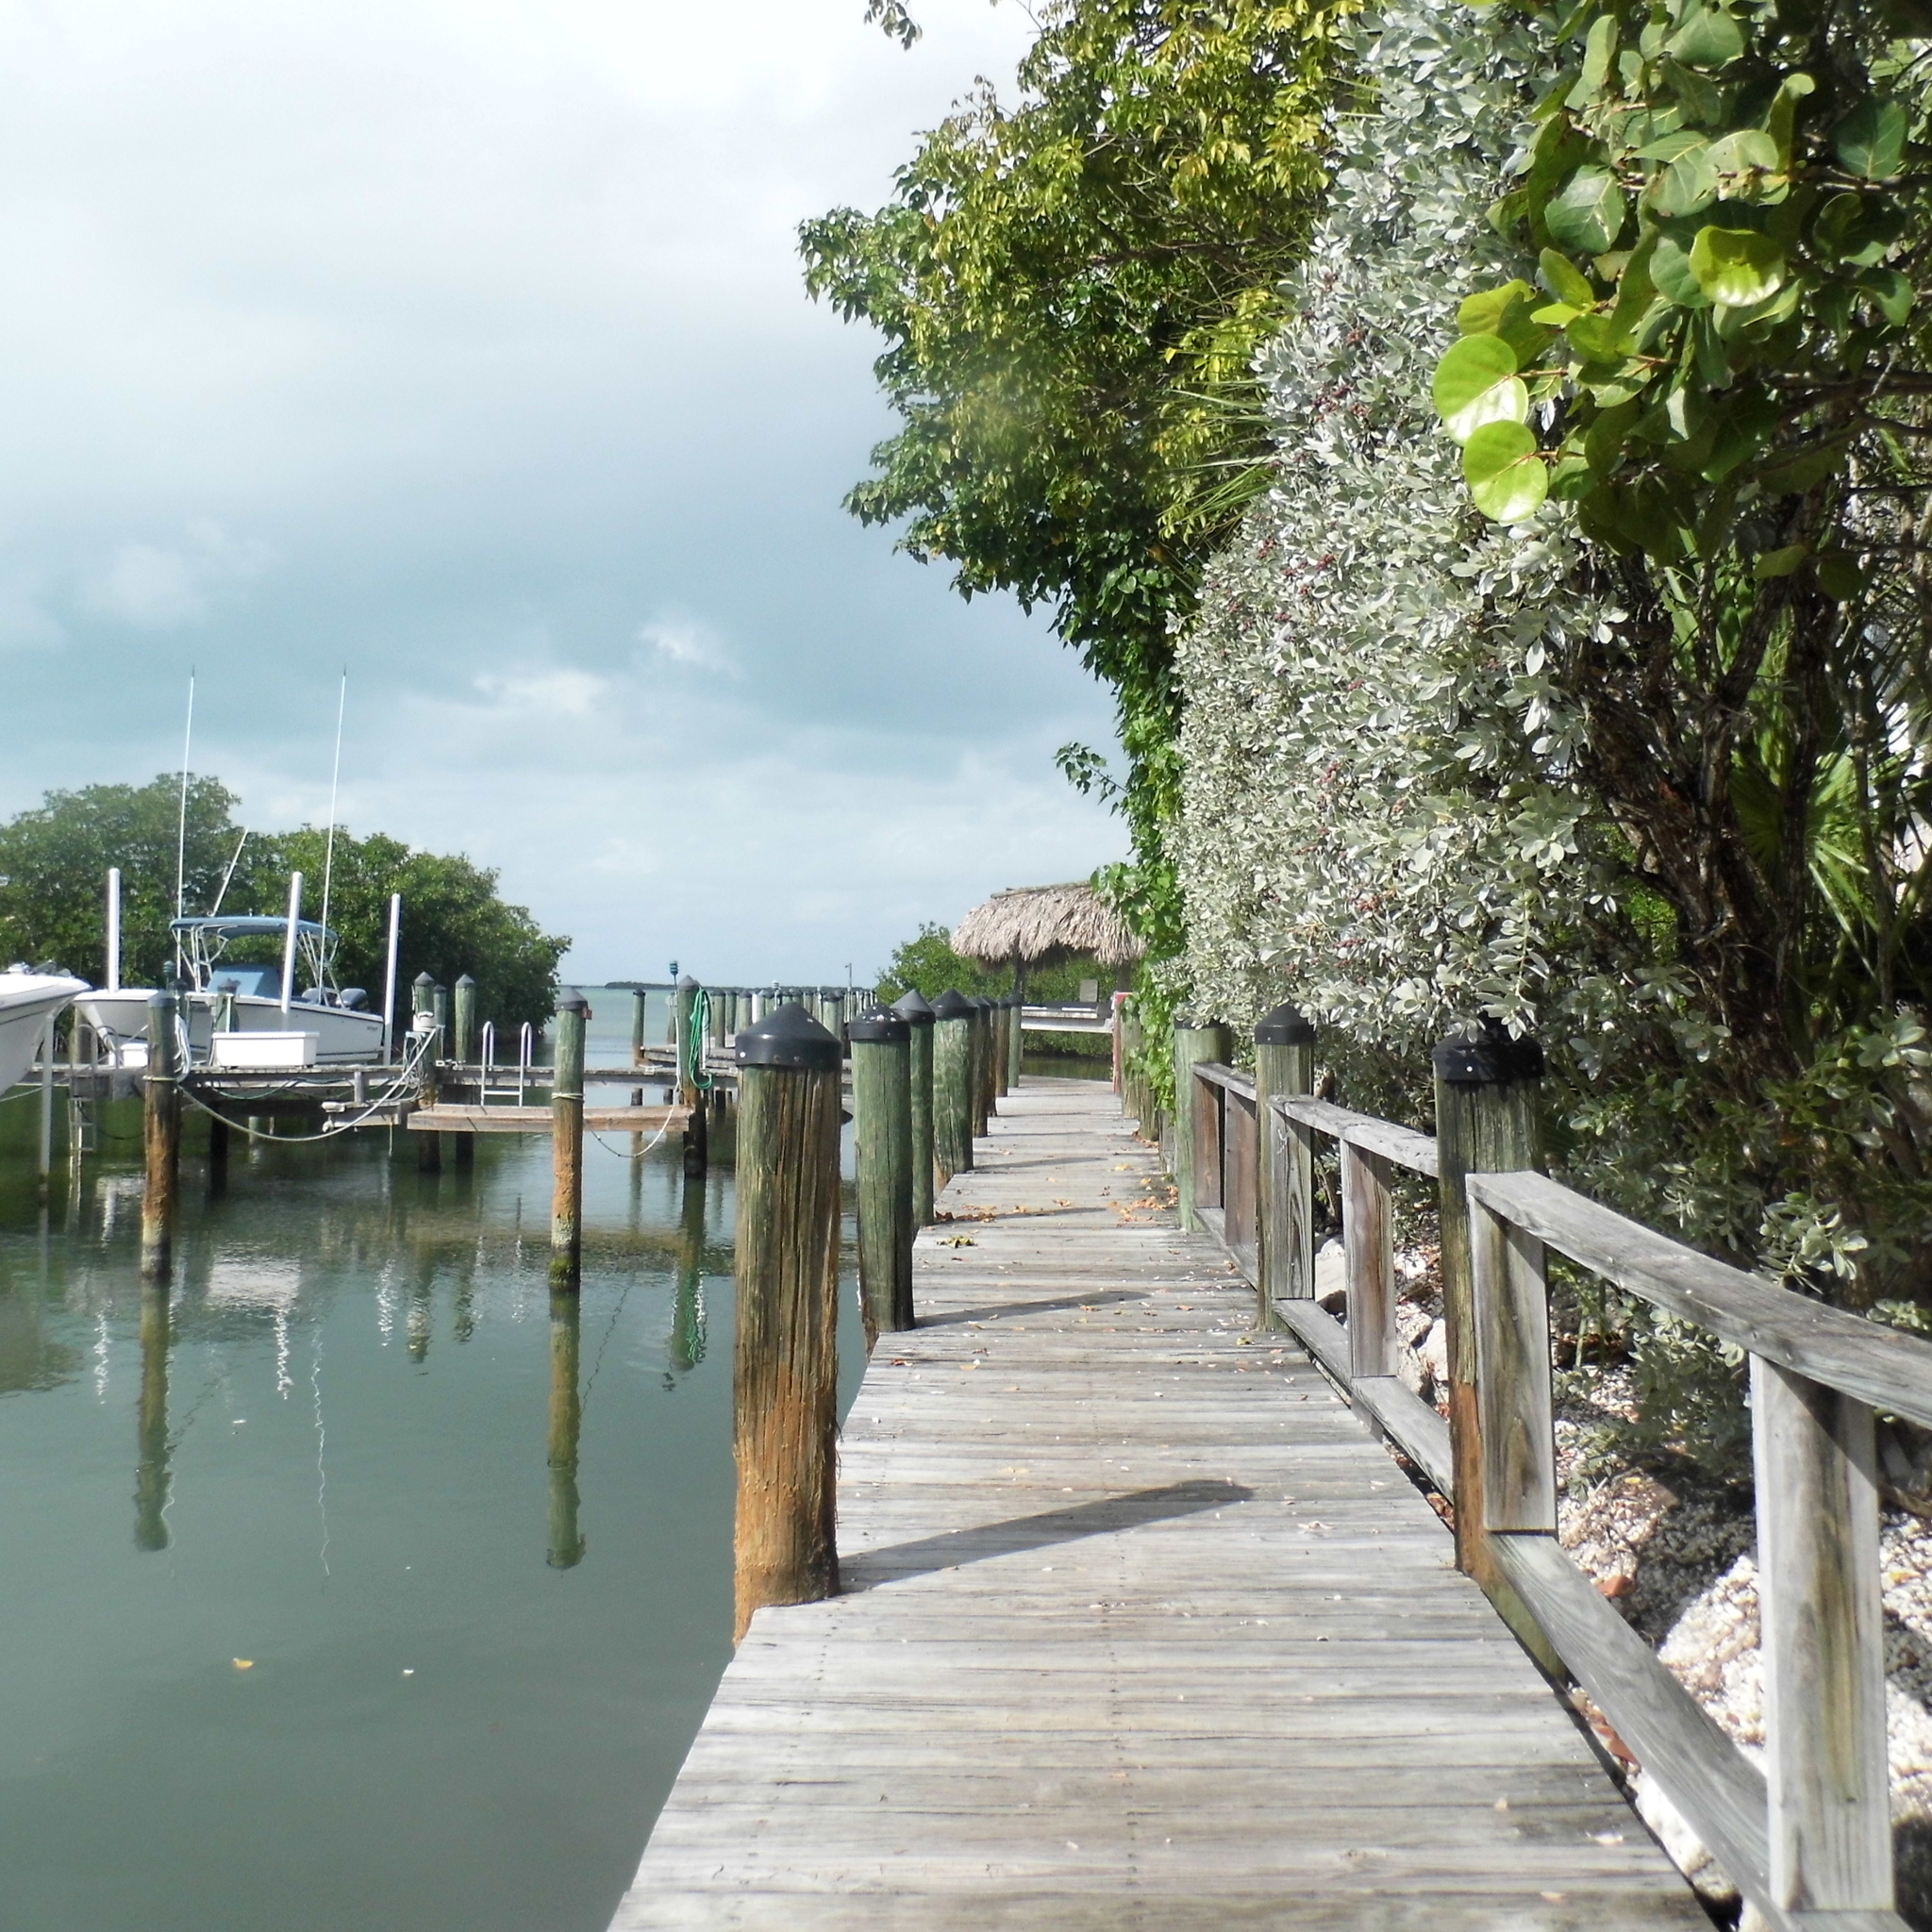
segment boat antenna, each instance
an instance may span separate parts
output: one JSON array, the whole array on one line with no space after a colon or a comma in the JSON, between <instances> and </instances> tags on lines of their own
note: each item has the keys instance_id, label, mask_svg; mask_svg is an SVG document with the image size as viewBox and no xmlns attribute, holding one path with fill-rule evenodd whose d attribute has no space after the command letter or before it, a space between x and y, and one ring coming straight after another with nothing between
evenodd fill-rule
<instances>
[{"instance_id":1,"label":"boat antenna","mask_svg":"<svg viewBox=\"0 0 1932 1932\"><path fill-rule=\"evenodd\" d=\"M338 725L336 737L325 866L325 881L320 923L324 930L319 943L325 947L332 881L333 848L335 837L339 784L346 698L346 665L343 665L340 689Z\"/></svg>"},{"instance_id":2,"label":"boat antenna","mask_svg":"<svg viewBox=\"0 0 1932 1932\"><path fill-rule=\"evenodd\" d=\"M218 914L233 877L247 839L250 834L248 829L244 827L229 863L208 916L211 918Z\"/></svg>"},{"instance_id":3,"label":"boat antenna","mask_svg":"<svg viewBox=\"0 0 1932 1932\"><path fill-rule=\"evenodd\" d=\"M185 850L195 679L195 667L191 664L180 788L177 830L177 866L175 909L175 917L177 921L185 915ZM177 929L175 934L175 961L177 977L182 969L183 958L181 936Z\"/></svg>"}]
</instances>

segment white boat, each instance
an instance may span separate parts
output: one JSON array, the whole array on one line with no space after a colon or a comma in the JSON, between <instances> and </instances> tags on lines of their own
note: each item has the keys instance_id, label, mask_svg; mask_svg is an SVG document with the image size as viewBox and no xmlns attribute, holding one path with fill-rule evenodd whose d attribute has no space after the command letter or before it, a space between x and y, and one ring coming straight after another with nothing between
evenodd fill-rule
<instances>
[{"instance_id":1,"label":"white boat","mask_svg":"<svg viewBox=\"0 0 1932 1932\"><path fill-rule=\"evenodd\" d=\"M384 1015L369 1009L363 990L336 988L327 966L337 935L316 923L260 914L180 918L172 922L190 980L181 991L191 1065L208 1063L216 1035L280 1035L275 1051L263 1041L264 1065L377 1063L384 1058ZM87 992L77 1003L82 1015L100 1037L103 1058L124 1068L145 1066L149 988L119 988ZM279 941L286 946L284 966L225 960L231 942L264 940ZM247 1064L246 1048L224 1044L222 1059L230 1068ZM298 1036L314 1037L292 1060L286 1047ZM299 963L311 984L299 991L293 986Z\"/></svg>"},{"instance_id":2,"label":"white boat","mask_svg":"<svg viewBox=\"0 0 1932 1932\"><path fill-rule=\"evenodd\" d=\"M48 1019L64 1009L78 995L88 991L87 982L67 975L39 973L18 968L0 974L0 1093L11 1088L25 1076L35 1059Z\"/></svg>"}]
</instances>

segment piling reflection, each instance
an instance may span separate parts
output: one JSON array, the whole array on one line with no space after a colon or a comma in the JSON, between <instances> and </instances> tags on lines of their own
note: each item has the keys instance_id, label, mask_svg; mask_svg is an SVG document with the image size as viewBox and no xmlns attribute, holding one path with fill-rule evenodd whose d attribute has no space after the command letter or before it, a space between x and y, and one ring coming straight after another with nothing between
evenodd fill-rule
<instances>
[{"instance_id":1,"label":"piling reflection","mask_svg":"<svg viewBox=\"0 0 1932 1932\"><path fill-rule=\"evenodd\" d=\"M419 1364L425 1361L430 1346L437 1250L429 1241L419 1241L414 1260L414 1267L408 1296L407 1318L407 1349L411 1361Z\"/></svg>"},{"instance_id":2,"label":"piling reflection","mask_svg":"<svg viewBox=\"0 0 1932 1932\"><path fill-rule=\"evenodd\" d=\"M160 1551L169 1545L169 1533L166 1517L171 1483L168 1431L169 1356L172 1340L172 1312L170 1295L164 1286L142 1289L140 1320L142 1371L138 1428L138 1466L135 1497L135 1543L142 1551Z\"/></svg>"},{"instance_id":3,"label":"piling reflection","mask_svg":"<svg viewBox=\"0 0 1932 1932\"><path fill-rule=\"evenodd\" d=\"M580 1297L573 1291L553 1292L550 1299L551 1374L548 1439L549 1508L547 1561L552 1568L568 1569L581 1562L587 1543L580 1531L577 1469L581 1416L579 1387L580 1349Z\"/></svg>"},{"instance_id":4,"label":"piling reflection","mask_svg":"<svg viewBox=\"0 0 1932 1932\"><path fill-rule=\"evenodd\" d=\"M705 1358L707 1344L703 1280L706 1203L706 1182L701 1178L688 1178L683 1187L681 1238L671 1350L674 1371L687 1374Z\"/></svg>"}]
</instances>

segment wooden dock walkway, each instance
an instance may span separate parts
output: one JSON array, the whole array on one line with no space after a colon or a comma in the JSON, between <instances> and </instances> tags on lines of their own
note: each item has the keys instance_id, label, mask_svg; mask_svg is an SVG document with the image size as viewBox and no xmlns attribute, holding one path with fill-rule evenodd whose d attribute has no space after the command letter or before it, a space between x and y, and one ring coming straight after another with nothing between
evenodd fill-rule
<instances>
[{"instance_id":1,"label":"wooden dock walkway","mask_svg":"<svg viewBox=\"0 0 1932 1932\"><path fill-rule=\"evenodd\" d=\"M841 1438L840 1543L845 1594L826 1603L759 1610L728 1670L613 1923L613 1932L672 1927L813 1929L1042 1926L1192 1932L1225 1926L1603 1932L1709 1924L1611 1782L1581 1728L1453 1560L1443 1524L1303 1354L1254 1326L1254 1294L1209 1239L1183 1236L1154 1197L1158 1169L1099 1083L1028 1080L940 1203L956 1218L920 1235L917 1331L882 1336Z\"/></svg>"}]
</instances>

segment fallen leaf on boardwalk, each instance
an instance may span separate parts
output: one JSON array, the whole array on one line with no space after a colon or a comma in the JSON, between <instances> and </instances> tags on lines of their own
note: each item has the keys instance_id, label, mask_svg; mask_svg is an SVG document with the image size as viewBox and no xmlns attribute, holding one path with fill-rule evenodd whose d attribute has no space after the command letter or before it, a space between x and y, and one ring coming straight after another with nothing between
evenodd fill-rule
<instances>
[{"instance_id":1,"label":"fallen leaf on boardwalk","mask_svg":"<svg viewBox=\"0 0 1932 1932\"><path fill-rule=\"evenodd\" d=\"M961 1370L974 1370L981 1365L975 1360L968 1360L960 1364Z\"/></svg>"},{"instance_id":2,"label":"fallen leaf on boardwalk","mask_svg":"<svg viewBox=\"0 0 1932 1932\"><path fill-rule=\"evenodd\" d=\"M941 1238L940 1244L951 1247L960 1247L977 1244L974 1238L966 1235L955 1235Z\"/></svg>"}]
</instances>

